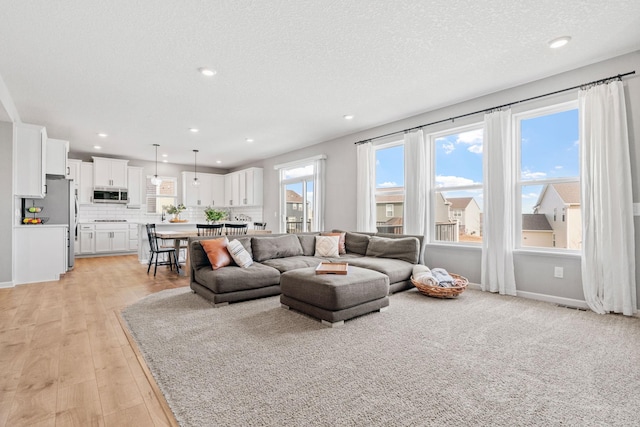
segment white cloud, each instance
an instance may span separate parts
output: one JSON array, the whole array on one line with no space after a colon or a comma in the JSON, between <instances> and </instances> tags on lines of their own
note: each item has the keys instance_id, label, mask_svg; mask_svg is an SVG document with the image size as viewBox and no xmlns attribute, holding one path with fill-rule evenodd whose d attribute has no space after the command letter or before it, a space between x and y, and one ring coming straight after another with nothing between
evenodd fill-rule
<instances>
[{"instance_id":1,"label":"white cloud","mask_svg":"<svg viewBox=\"0 0 640 427\"><path fill-rule=\"evenodd\" d=\"M525 199L536 199L540 196L539 195L538 193L526 193L528 194L524 194L521 196Z\"/></svg>"},{"instance_id":2,"label":"white cloud","mask_svg":"<svg viewBox=\"0 0 640 427\"><path fill-rule=\"evenodd\" d=\"M443 144L442 147L444 150L446 154L450 154L451 152L455 150L455 146L453 143L449 142Z\"/></svg>"},{"instance_id":3,"label":"white cloud","mask_svg":"<svg viewBox=\"0 0 640 427\"><path fill-rule=\"evenodd\" d=\"M563 166L559 165L557 166L555 166L556 171L557 170L559 170L563 169Z\"/></svg>"},{"instance_id":4,"label":"white cloud","mask_svg":"<svg viewBox=\"0 0 640 427\"><path fill-rule=\"evenodd\" d=\"M377 186L383 188L397 187L400 186L395 182L384 182L380 184Z\"/></svg>"},{"instance_id":5,"label":"white cloud","mask_svg":"<svg viewBox=\"0 0 640 427\"><path fill-rule=\"evenodd\" d=\"M577 140L575 142L574 140L573 146L575 147L579 146L580 142L581 141Z\"/></svg>"},{"instance_id":6,"label":"white cloud","mask_svg":"<svg viewBox=\"0 0 640 427\"><path fill-rule=\"evenodd\" d=\"M522 178L525 179L539 179L544 178L548 175L544 172L532 172L528 170L523 170L522 173Z\"/></svg>"},{"instance_id":7,"label":"white cloud","mask_svg":"<svg viewBox=\"0 0 640 427\"><path fill-rule=\"evenodd\" d=\"M468 148L468 152L469 151L476 154L481 154L483 151L483 146L481 145L472 145Z\"/></svg>"},{"instance_id":8,"label":"white cloud","mask_svg":"<svg viewBox=\"0 0 640 427\"><path fill-rule=\"evenodd\" d=\"M483 133L483 129L476 129L476 130L465 132L460 133L457 138L456 143L462 143L466 144L475 145L482 144Z\"/></svg>"},{"instance_id":9,"label":"white cloud","mask_svg":"<svg viewBox=\"0 0 640 427\"><path fill-rule=\"evenodd\" d=\"M436 178L436 186L440 187L445 186L445 187L456 186L461 186L474 185L479 184L470 179L462 177L452 176L445 176L437 175Z\"/></svg>"}]
</instances>

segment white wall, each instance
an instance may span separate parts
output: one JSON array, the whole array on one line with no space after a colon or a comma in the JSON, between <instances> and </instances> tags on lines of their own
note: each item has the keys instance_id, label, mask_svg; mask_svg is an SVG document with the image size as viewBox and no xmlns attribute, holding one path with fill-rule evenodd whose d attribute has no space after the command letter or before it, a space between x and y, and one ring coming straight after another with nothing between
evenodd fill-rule
<instances>
[{"instance_id":1,"label":"white wall","mask_svg":"<svg viewBox=\"0 0 640 427\"><path fill-rule=\"evenodd\" d=\"M13 170L12 162L13 154L13 124L9 122L4 122L0 121L0 179L5 185L0 186L0 223L0 240L2 244L0 251L0 287L6 286L10 286L12 282L12 261L13 255L12 251L13 243L12 235L13 225L13 207L12 202L14 198L12 193L13 185L6 185L13 182L12 172Z\"/></svg>"},{"instance_id":2,"label":"white wall","mask_svg":"<svg viewBox=\"0 0 640 427\"><path fill-rule=\"evenodd\" d=\"M327 155L325 229L339 228L353 230L356 224L356 187L356 150L354 142L467 113L563 89L603 78L636 70L640 73L640 51L489 95L360 132L245 166L264 167L264 217L266 221L275 221L279 200L278 177L273 165L321 154ZM522 252L515 255L517 285L520 291L536 294L541 294L576 300L583 300L579 258L574 256L557 256ZM431 245L427 248L425 262L432 266L440 266L466 276L473 282L480 282L480 248L466 248ZM640 201L640 146L638 140L640 129L640 75L625 79L630 134L634 201ZM635 217L637 254L640 254L640 217ZM457 126L482 120L482 115L455 121ZM564 267L564 279L553 278L554 266ZM451 125L447 123L427 128L429 132L440 130ZM639 268L636 272L638 286L640 282ZM636 254L636 265L640 267L640 259ZM565 99L567 95L561 95L558 100ZM640 300L640 285L637 296ZM391 110L388 116L394 116Z\"/></svg>"}]
</instances>

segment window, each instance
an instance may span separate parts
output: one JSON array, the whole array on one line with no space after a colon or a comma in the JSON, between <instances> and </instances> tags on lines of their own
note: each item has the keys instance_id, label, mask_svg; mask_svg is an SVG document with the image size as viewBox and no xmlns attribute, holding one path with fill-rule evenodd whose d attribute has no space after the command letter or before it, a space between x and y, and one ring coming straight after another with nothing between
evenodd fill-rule
<instances>
[{"instance_id":1,"label":"window","mask_svg":"<svg viewBox=\"0 0 640 427\"><path fill-rule=\"evenodd\" d=\"M434 191L431 204L433 223L433 241L477 243L482 241L483 175L483 124L475 124L430 135L430 139L434 152Z\"/></svg>"},{"instance_id":2,"label":"window","mask_svg":"<svg viewBox=\"0 0 640 427\"><path fill-rule=\"evenodd\" d=\"M161 214L164 206L171 204L175 205L177 202L177 177L161 177L162 181L160 185L157 186L151 183L152 176L146 176L146 197L147 213L156 214Z\"/></svg>"},{"instance_id":3,"label":"window","mask_svg":"<svg viewBox=\"0 0 640 427\"><path fill-rule=\"evenodd\" d=\"M324 186L323 177L324 160L325 155L314 158L275 166L280 175L281 199L281 219L280 231L288 233L319 231L324 228L322 213L322 199L321 190Z\"/></svg>"},{"instance_id":4,"label":"window","mask_svg":"<svg viewBox=\"0 0 640 427\"><path fill-rule=\"evenodd\" d=\"M379 232L401 234L403 233L404 199L404 149L403 140L381 145L375 147L375 188L376 210L376 227Z\"/></svg>"},{"instance_id":5,"label":"window","mask_svg":"<svg viewBox=\"0 0 640 427\"><path fill-rule=\"evenodd\" d=\"M386 207L386 217L389 218L394 216L394 205L392 204L387 204Z\"/></svg>"},{"instance_id":6,"label":"window","mask_svg":"<svg viewBox=\"0 0 640 427\"><path fill-rule=\"evenodd\" d=\"M580 197L579 162L579 128L577 102L571 102L524 113L514 116L516 137L519 148L519 160L518 181L520 212L519 231L521 247L554 248L576 250L581 249L582 231Z\"/></svg>"}]
</instances>

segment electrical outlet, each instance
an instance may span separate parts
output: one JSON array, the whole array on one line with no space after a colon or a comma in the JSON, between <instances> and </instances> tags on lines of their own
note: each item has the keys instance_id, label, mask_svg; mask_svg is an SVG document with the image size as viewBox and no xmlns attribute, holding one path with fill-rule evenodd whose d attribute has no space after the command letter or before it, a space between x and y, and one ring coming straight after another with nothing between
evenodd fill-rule
<instances>
[{"instance_id":1,"label":"electrical outlet","mask_svg":"<svg viewBox=\"0 0 640 427\"><path fill-rule=\"evenodd\" d=\"M563 267L559 267L557 266L555 267L554 268L554 277L557 278L563 278Z\"/></svg>"}]
</instances>

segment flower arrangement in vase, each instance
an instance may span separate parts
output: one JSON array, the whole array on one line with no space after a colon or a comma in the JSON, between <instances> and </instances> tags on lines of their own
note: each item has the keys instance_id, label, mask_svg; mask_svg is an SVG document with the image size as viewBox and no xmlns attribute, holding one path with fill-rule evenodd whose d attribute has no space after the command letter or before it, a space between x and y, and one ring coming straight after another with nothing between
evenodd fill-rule
<instances>
[{"instance_id":1,"label":"flower arrangement in vase","mask_svg":"<svg viewBox=\"0 0 640 427\"><path fill-rule=\"evenodd\" d=\"M210 223L215 223L220 221L227 218L227 211L215 209L209 206L207 206L204 210L206 222L209 224Z\"/></svg>"},{"instance_id":2,"label":"flower arrangement in vase","mask_svg":"<svg viewBox=\"0 0 640 427\"><path fill-rule=\"evenodd\" d=\"M178 204L176 207L172 204L163 207L166 211L169 214L173 215L173 218L168 221L174 223L179 222L186 222L189 220L181 220L179 216L181 212L185 210L187 208L182 204Z\"/></svg>"}]
</instances>

